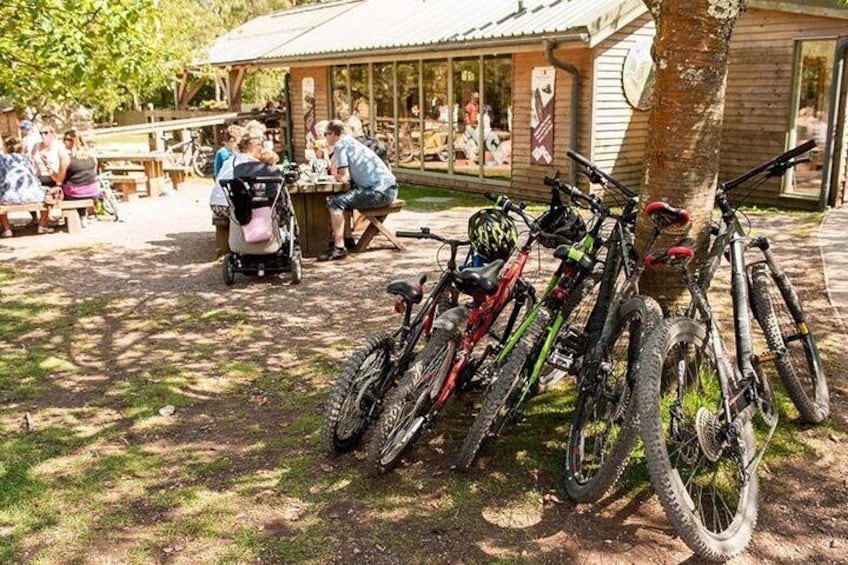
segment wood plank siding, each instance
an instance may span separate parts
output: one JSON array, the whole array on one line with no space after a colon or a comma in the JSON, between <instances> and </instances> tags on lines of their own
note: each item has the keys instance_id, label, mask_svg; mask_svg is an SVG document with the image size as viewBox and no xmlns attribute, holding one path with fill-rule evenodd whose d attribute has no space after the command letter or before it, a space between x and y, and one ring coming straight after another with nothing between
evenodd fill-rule
<instances>
[{"instance_id":1,"label":"wood plank siding","mask_svg":"<svg viewBox=\"0 0 848 565\"><path fill-rule=\"evenodd\" d=\"M593 51L594 80L592 84L594 95L591 102L592 125L591 136L592 144L590 157L602 169L627 186L637 190L641 186L644 170L644 153L647 140L649 111L638 110L629 104L625 96L622 83L622 71L625 59L630 49L639 43L652 41L655 31L655 25L650 15L645 14L624 27L599 44Z\"/></svg>"},{"instance_id":2,"label":"wood plank siding","mask_svg":"<svg viewBox=\"0 0 848 565\"><path fill-rule=\"evenodd\" d=\"M328 91L328 66L315 66L311 67L291 67L291 92L293 111L292 121L293 125L293 144L296 161L300 162L304 161L305 141L302 89L303 78L310 77L314 79L315 85L315 110L316 122L326 119L329 114Z\"/></svg>"},{"instance_id":3,"label":"wood plank siding","mask_svg":"<svg viewBox=\"0 0 848 565\"><path fill-rule=\"evenodd\" d=\"M571 162L566 153L571 146L571 123L572 75L560 69L556 69L555 90L553 163L549 166L531 164L531 136L530 121L531 99L531 79L533 67L550 65L542 52L516 54L513 58L514 67L513 82L514 115L513 126L512 184L509 194L526 199L546 201L550 195L550 188L544 185L543 177L559 171L562 178L568 178ZM588 137L591 126L590 104L591 89L581 86L579 127L577 151L585 153L589 150ZM591 84L591 60L586 50L557 50L553 53L557 59L575 66L580 72L581 85Z\"/></svg>"},{"instance_id":4,"label":"wood plank siding","mask_svg":"<svg viewBox=\"0 0 848 565\"><path fill-rule=\"evenodd\" d=\"M848 21L829 18L762 10L749 10L741 18L734 32L731 43L721 155L720 179L730 179L784 151L787 139L791 111L795 49L795 40L833 38L848 33ZM782 195L780 179L773 179L763 185L748 198L749 202L765 205L784 206L813 209L818 207L818 200L808 200Z\"/></svg>"}]
</instances>

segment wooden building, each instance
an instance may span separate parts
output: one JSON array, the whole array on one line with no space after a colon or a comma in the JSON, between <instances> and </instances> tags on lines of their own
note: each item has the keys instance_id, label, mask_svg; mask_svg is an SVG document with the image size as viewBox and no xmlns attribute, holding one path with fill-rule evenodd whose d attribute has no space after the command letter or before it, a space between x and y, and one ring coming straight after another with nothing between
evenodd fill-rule
<instances>
[{"instance_id":1,"label":"wooden building","mask_svg":"<svg viewBox=\"0 0 848 565\"><path fill-rule=\"evenodd\" d=\"M641 1L629 0L338 0L262 16L217 39L204 62L227 70L230 102L237 108L244 74L260 67L289 67L293 154L301 159L319 120L341 117L354 130L367 132L387 142L396 175L402 182L475 191L498 189L527 199L544 199L548 192L541 179L557 170L567 178L573 174L566 151L572 147L634 189L641 183L651 97L653 20ZM751 0L732 38L720 170L721 179L732 177L811 136L820 142L811 162L786 179L767 182L748 198L751 203L811 209L840 204L846 191L846 51L848 47L848 8L838 0Z\"/></svg>"}]
</instances>

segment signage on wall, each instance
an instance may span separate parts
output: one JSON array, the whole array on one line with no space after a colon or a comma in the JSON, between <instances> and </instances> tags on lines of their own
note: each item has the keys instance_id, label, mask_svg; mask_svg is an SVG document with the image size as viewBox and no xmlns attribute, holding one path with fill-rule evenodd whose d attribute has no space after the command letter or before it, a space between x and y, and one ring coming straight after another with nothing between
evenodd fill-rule
<instances>
[{"instance_id":1,"label":"signage on wall","mask_svg":"<svg viewBox=\"0 0 848 565\"><path fill-rule=\"evenodd\" d=\"M531 132L531 164L540 164L547 165L553 162L555 79L555 70L553 66L533 67L531 77L531 116L530 120Z\"/></svg>"},{"instance_id":2,"label":"signage on wall","mask_svg":"<svg viewBox=\"0 0 848 565\"><path fill-rule=\"evenodd\" d=\"M316 111L315 106L315 87L314 78L310 77L305 77L302 81L302 105L304 113L304 130L306 143L304 147L311 148L316 137L315 126L316 121L315 116Z\"/></svg>"},{"instance_id":3,"label":"signage on wall","mask_svg":"<svg viewBox=\"0 0 848 565\"><path fill-rule=\"evenodd\" d=\"M651 55L651 41L643 41L631 47L625 59L622 70L622 85L626 99L635 109L646 110L652 106L655 75L655 65Z\"/></svg>"}]
</instances>

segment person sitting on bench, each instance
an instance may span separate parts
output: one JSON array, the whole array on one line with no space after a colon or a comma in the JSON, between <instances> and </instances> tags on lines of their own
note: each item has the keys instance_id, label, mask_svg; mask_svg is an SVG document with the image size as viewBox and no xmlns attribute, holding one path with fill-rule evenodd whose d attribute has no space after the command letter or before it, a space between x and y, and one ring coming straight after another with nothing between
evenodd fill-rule
<instances>
[{"instance_id":1,"label":"person sitting on bench","mask_svg":"<svg viewBox=\"0 0 848 565\"><path fill-rule=\"evenodd\" d=\"M332 161L331 170L337 182L350 182L352 190L329 197L328 204L333 235L333 248L319 259L334 260L346 257L348 247L354 247L353 242L350 217L355 209L379 208L391 204L397 196L397 182L388 165L373 151L346 133L344 123L339 120L332 120L327 125L324 134L332 150Z\"/></svg>"}]
</instances>

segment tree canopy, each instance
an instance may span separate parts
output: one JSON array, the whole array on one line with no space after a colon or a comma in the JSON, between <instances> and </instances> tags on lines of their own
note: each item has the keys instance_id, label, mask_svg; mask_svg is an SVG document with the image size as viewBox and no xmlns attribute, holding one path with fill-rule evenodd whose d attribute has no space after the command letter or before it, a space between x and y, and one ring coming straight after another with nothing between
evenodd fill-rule
<instances>
[{"instance_id":1,"label":"tree canopy","mask_svg":"<svg viewBox=\"0 0 848 565\"><path fill-rule=\"evenodd\" d=\"M290 0L229 1L221 0L10 0L0 5L0 99L11 105L43 107L48 101L60 104L80 104L107 112L132 99L144 98L157 90L170 85L199 49L209 44L214 37L257 15L309 2Z\"/></svg>"}]
</instances>

